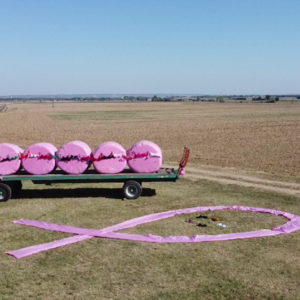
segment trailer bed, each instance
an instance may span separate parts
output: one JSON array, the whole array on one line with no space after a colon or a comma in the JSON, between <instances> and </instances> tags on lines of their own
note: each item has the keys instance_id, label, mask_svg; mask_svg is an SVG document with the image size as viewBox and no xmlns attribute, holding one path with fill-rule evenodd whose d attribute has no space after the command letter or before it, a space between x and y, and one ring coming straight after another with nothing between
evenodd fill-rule
<instances>
[{"instance_id":1,"label":"trailer bed","mask_svg":"<svg viewBox=\"0 0 300 300\"><path fill-rule=\"evenodd\" d=\"M178 171L171 168L160 168L157 172L153 173L133 173L130 169L126 169L122 172L117 174L100 174L93 170L89 170L82 174L74 175L65 173L59 170L57 170L49 174L45 175L31 175L23 171L21 171L14 175L2 176L0 178L0 182L15 181L31 181L36 184L53 183L83 182L123 182L127 180L139 180L145 182L170 181L175 181L179 178Z\"/></svg>"},{"instance_id":2,"label":"trailer bed","mask_svg":"<svg viewBox=\"0 0 300 300\"><path fill-rule=\"evenodd\" d=\"M85 173L76 175L68 174L58 170L46 175L30 175L24 171L20 171L14 175L0 176L0 202L3 202L18 194L22 188L22 181L31 181L35 184L45 184L47 185L63 183L106 183L104 182L117 183L119 182L124 183L123 188L123 196L127 199L136 199L142 194L142 182L175 182L179 177L179 171L172 168L162 168L154 173L135 173L129 169L125 169L123 172L116 174L100 174L93 170L87 170Z\"/></svg>"}]
</instances>

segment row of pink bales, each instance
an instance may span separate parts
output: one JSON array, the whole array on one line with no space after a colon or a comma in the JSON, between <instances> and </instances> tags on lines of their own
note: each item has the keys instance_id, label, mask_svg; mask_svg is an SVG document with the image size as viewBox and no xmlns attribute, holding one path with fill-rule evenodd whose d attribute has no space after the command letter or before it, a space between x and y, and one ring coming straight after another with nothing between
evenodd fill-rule
<instances>
[{"instance_id":1,"label":"row of pink bales","mask_svg":"<svg viewBox=\"0 0 300 300\"><path fill-rule=\"evenodd\" d=\"M63 145L60 149L49 143L37 143L30 146L24 151L18 146L13 144L5 143L0 144L0 175L11 175L16 173L22 168L30 174L37 175L42 175L49 174L58 167L67 174L79 174L84 173L92 164L97 173L108 174L117 174L123 171L127 165L133 171L137 173L151 173L155 172L161 167L162 161L162 151L155 143L148 141L141 141L135 144L127 151L119 144L115 142L106 142L98 145L94 151L85 143L80 141L73 141Z\"/></svg>"}]
</instances>

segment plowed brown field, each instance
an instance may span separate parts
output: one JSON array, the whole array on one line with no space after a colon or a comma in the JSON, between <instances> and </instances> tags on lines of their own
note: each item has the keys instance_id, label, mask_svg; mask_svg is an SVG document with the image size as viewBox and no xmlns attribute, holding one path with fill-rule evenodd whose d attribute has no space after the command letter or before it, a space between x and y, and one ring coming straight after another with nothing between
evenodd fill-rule
<instances>
[{"instance_id":1,"label":"plowed brown field","mask_svg":"<svg viewBox=\"0 0 300 300\"><path fill-rule=\"evenodd\" d=\"M119 143L128 148L138 141L144 139L153 141L161 147L164 155L164 162L177 162L181 156L183 145L188 145L191 150L190 162L195 166L208 165L258 171L295 176L300 176L300 103L226 103L133 103L67 103L57 102L53 109L51 103L29 103L9 104L7 112L0 113L0 142L14 143L24 148L34 143L47 141L59 148L64 143L74 140L81 140L89 144L92 149L102 142L111 140Z\"/></svg>"}]
</instances>

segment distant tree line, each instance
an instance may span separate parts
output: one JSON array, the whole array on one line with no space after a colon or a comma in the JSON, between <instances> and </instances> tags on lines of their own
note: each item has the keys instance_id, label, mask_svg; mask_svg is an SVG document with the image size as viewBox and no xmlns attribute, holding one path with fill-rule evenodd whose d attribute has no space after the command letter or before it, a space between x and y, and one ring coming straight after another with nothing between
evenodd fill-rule
<instances>
[{"instance_id":1,"label":"distant tree line","mask_svg":"<svg viewBox=\"0 0 300 300\"><path fill-rule=\"evenodd\" d=\"M265 98L262 98L261 96L254 98L251 99L254 101L259 101L264 102L262 101L269 103L274 103L278 101L279 101L279 97L271 97L270 95L266 95Z\"/></svg>"},{"instance_id":2,"label":"distant tree line","mask_svg":"<svg viewBox=\"0 0 300 300\"><path fill-rule=\"evenodd\" d=\"M208 95L180 96L175 96L177 95L163 97L159 97L155 95L151 98L143 96L136 96L112 97L106 97L88 96L82 97L78 96L74 97L64 97L60 96L56 97L50 96L49 97L45 96L29 97L19 96L6 96L0 97L0 101L24 101L22 102L31 101L37 101L41 102L46 101L74 101L78 102L85 101L91 102L108 101L146 101L151 100L154 102L184 101L219 102L225 102L229 100L236 101L245 101L250 100L260 102L274 103L279 101L279 97L293 97L300 100L300 95L267 95L263 97L262 96L248 95L228 95L216 96Z\"/></svg>"}]
</instances>

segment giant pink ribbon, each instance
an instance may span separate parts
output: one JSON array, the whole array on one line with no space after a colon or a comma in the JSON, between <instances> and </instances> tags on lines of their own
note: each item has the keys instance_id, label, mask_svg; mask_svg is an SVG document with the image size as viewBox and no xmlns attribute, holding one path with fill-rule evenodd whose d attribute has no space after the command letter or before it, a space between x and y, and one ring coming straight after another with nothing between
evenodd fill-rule
<instances>
[{"instance_id":1,"label":"giant pink ribbon","mask_svg":"<svg viewBox=\"0 0 300 300\"><path fill-rule=\"evenodd\" d=\"M230 240L270 236L282 234L287 234L300 229L300 216L277 210L243 206L214 206L210 207L197 207L185 209L175 210L148 215L133 219L99 230L80 228L33 220L27 220L21 219L12 223L16 224L30 226L42 229L67 233L77 235L60 240L48 243L37 245L6 253L17 258L22 258L40 252L96 237L103 238L108 238L124 240L129 240L142 242L161 243L189 243ZM215 210L237 210L254 212L267 213L287 218L289 222L276 228L268 229L263 229L254 231L216 235L195 235L190 237L184 236L171 236L163 237L155 235L142 235L114 232L116 231L133 227L138 225L176 216L180 214L186 214L198 212L213 211Z\"/></svg>"}]
</instances>

